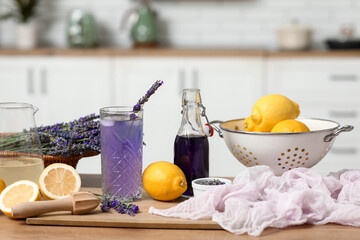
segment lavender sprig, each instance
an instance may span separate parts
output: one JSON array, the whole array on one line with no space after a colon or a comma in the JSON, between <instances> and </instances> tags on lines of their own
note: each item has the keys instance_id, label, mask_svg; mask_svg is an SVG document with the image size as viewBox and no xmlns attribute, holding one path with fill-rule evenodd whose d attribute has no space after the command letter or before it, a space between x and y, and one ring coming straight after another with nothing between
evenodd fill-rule
<instances>
[{"instance_id":1,"label":"lavender sprig","mask_svg":"<svg viewBox=\"0 0 360 240\"><path fill-rule=\"evenodd\" d=\"M133 204L126 204L118 200L114 197L107 197L102 195L96 194L95 195L101 198L100 203L101 204L100 207L103 212L109 212L111 208L112 209L116 210L118 213L123 214L127 214L131 216L135 216L136 213L139 213L139 208L137 205Z\"/></svg>"},{"instance_id":2,"label":"lavender sprig","mask_svg":"<svg viewBox=\"0 0 360 240\"><path fill-rule=\"evenodd\" d=\"M138 118L135 114L137 112L141 110L144 103L148 101L151 95L155 93L155 92L163 83L163 81L159 80L157 80L150 88L144 96L138 100L137 104L134 105L133 110L134 114L133 112L130 116L130 120L131 118L132 120Z\"/></svg>"}]
</instances>

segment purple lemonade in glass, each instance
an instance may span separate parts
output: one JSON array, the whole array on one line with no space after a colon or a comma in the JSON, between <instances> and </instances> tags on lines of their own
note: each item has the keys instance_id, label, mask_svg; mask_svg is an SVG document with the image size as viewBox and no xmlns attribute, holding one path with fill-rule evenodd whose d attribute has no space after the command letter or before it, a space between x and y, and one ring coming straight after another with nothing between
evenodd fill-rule
<instances>
[{"instance_id":1,"label":"purple lemonade in glass","mask_svg":"<svg viewBox=\"0 0 360 240\"><path fill-rule=\"evenodd\" d=\"M142 183L141 179L142 175L142 157L143 135L143 126L142 111L137 114L138 118L130 120L130 115L133 113L132 108L118 107L109 107L100 110L101 124L101 151L102 173L102 187L103 195L110 197L114 197L122 201L132 201L141 198L142 189L141 188Z\"/></svg>"}]
</instances>

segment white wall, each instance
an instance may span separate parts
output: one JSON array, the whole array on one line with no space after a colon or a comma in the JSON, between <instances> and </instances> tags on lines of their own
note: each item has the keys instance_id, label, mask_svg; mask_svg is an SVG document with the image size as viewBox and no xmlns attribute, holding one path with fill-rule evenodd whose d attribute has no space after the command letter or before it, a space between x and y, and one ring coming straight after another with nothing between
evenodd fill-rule
<instances>
[{"instance_id":1,"label":"white wall","mask_svg":"<svg viewBox=\"0 0 360 240\"><path fill-rule=\"evenodd\" d=\"M278 27L290 22L293 18L297 18L300 22L309 26L314 30L314 47L323 47L322 43L325 38L336 36L344 23L351 23L356 25L357 31L360 35L360 0L180 0L154 0L151 5L157 10L159 16L162 44L177 47L257 47L276 48L276 38L274 32ZM127 34L119 34L119 24L124 12L136 4L135 0L42 0L39 15L41 41L42 45L62 47L66 46L65 34L66 16L72 8L81 8L91 11L95 16L100 26L101 43L112 46L126 47L130 45ZM0 46L9 47L13 46L14 38L14 21L0 22ZM0 0L0 12L4 12L13 0Z\"/></svg>"}]
</instances>

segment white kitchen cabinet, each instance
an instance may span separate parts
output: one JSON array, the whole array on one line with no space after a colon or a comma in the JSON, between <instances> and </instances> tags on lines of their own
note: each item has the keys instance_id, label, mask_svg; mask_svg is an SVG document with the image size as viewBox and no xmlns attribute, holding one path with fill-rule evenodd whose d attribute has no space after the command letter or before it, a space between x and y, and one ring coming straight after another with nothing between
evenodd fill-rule
<instances>
[{"instance_id":1,"label":"white kitchen cabinet","mask_svg":"<svg viewBox=\"0 0 360 240\"><path fill-rule=\"evenodd\" d=\"M345 58L304 58L298 57L296 58L269 58L267 62L267 84L269 92L276 91L280 93L287 93L295 99L306 102L314 101L321 102L333 102L352 103L359 102L360 80L360 58L353 58L349 57Z\"/></svg>"},{"instance_id":2,"label":"white kitchen cabinet","mask_svg":"<svg viewBox=\"0 0 360 240\"><path fill-rule=\"evenodd\" d=\"M1 57L0 60L0 102L24 102L31 103L36 106L38 106L40 102L40 98L38 97L38 93L39 89L36 82L36 74L35 67L39 62L41 58L37 57L28 58L24 57Z\"/></svg>"},{"instance_id":3,"label":"white kitchen cabinet","mask_svg":"<svg viewBox=\"0 0 360 240\"><path fill-rule=\"evenodd\" d=\"M336 171L345 168L356 168L360 169L360 138L360 75L360 59L348 57L349 58L312 58L272 58L268 59L267 68L267 94L278 93L283 94L300 104L300 117L313 118L320 118L332 120L344 125L350 124L355 127L352 132L340 134L336 139L330 151L319 164L313 168L324 175L332 171Z\"/></svg>"},{"instance_id":4,"label":"white kitchen cabinet","mask_svg":"<svg viewBox=\"0 0 360 240\"><path fill-rule=\"evenodd\" d=\"M182 73L178 71L177 65L182 63L176 59L158 58L117 58L115 61L115 74L114 93L115 91L114 105L124 105L133 106L147 91L156 80L164 80L163 84L144 106L144 141L146 145L143 149L143 169L153 162L160 161L173 161L173 143L179 127L181 118L181 96L179 87L181 84Z\"/></svg>"},{"instance_id":5,"label":"white kitchen cabinet","mask_svg":"<svg viewBox=\"0 0 360 240\"><path fill-rule=\"evenodd\" d=\"M70 59L66 57L58 57L56 58L44 59L45 61L40 64L40 73L42 82L41 87L42 106L47 114L46 118L47 120L46 124L65 121L70 121L89 114L94 113L99 114L99 108L110 105L110 94L111 88L110 84L111 78L111 66L109 58L95 58L71 57Z\"/></svg>"},{"instance_id":6,"label":"white kitchen cabinet","mask_svg":"<svg viewBox=\"0 0 360 240\"><path fill-rule=\"evenodd\" d=\"M35 116L36 122L38 126L52 124L60 122L68 122L91 113L99 113L99 109L110 104L111 80L111 63L110 58L104 58L96 57L92 58L71 56L73 57L0 57L0 102L7 102L11 101L31 103L40 109ZM80 173L100 173L101 169L100 160L100 156L80 160L77 169Z\"/></svg>"},{"instance_id":7,"label":"white kitchen cabinet","mask_svg":"<svg viewBox=\"0 0 360 240\"><path fill-rule=\"evenodd\" d=\"M244 118L250 115L252 107L254 102L263 95L265 90L262 77L262 67L263 59L256 57L252 57L243 58L239 57L233 58L223 58L220 57L216 58L193 59L190 69L193 74L195 83L200 88L203 99L203 103L206 108L207 115L210 121L215 120L219 120L224 121L233 119ZM223 139L215 132L213 137L209 138L210 150L210 175L215 176L235 176L246 168L230 153Z\"/></svg>"},{"instance_id":8,"label":"white kitchen cabinet","mask_svg":"<svg viewBox=\"0 0 360 240\"><path fill-rule=\"evenodd\" d=\"M110 104L110 70L111 66L108 58L102 58L62 57L1 57L0 60L0 102L7 102L13 101L18 102L27 102L32 104L39 108L36 118L37 125L46 125L64 121L70 121L81 116L94 112L98 113L100 107Z\"/></svg>"},{"instance_id":9,"label":"white kitchen cabinet","mask_svg":"<svg viewBox=\"0 0 360 240\"><path fill-rule=\"evenodd\" d=\"M176 135L181 122L181 94L183 88L200 88L203 102L210 121L215 119L226 120L244 117L250 114L252 103L264 93L264 87L261 76L262 58L214 57L185 57L181 58L169 57L134 57L122 58L118 57L115 63L115 81L114 88L116 92L114 103L118 105L134 105L139 98L144 95L153 82L159 79L164 81L164 85L150 99L145 105L144 122L144 140L146 144L144 148L144 168L154 161L166 161L173 162L173 146ZM213 137L209 139L210 147L210 175L225 176L235 176L244 168L230 153L222 139L215 133ZM204 118L202 123L206 123Z\"/></svg>"}]
</instances>

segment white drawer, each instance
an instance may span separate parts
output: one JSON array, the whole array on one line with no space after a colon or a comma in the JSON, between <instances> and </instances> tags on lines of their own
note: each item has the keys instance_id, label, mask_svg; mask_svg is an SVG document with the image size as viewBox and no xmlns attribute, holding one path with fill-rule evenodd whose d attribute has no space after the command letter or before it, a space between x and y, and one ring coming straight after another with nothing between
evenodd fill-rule
<instances>
[{"instance_id":1,"label":"white drawer","mask_svg":"<svg viewBox=\"0 0 360 240\"><path fill-rule=\"evenodd\" d=\"M308 118L319 118L331 120L338 122L341 126L348 125L353 125L355 129L350 132L341 134L340 137L359 136L360 138L360 105L339 104L335 104L313 103L300 101L299 103L301 112L299 117Z\"/></svg>"},{"instance_id":2,"label":"white drawer","mask_svg":"<svg viewBox=\"0 0 360 240\"><path fill-rule=\"evenodd\" d=\"M270 59L268 65L268 89L270 93L280 93L293 98L310 100L336 101L340 102L346 100L359 101L360 87L360 59L352 58L345 59L341 58L327 59L322 58L318 59L286 59L274 60Z\"/></svg>"},{"instance_id":3,"label":"white drawer","mask_svg":"<svg viewBox=\"0 0 360 240\"><path fill-rule=\"evenodd\" d=\"M360 169L360 138L356 137L348 138L349 139L342 138L340 134L336 139L331 149L327 155L316 165L312 168L323 175L327 175L330 172L334 172L339 171L343 169Z\"/></svg>"}]
</instances>

